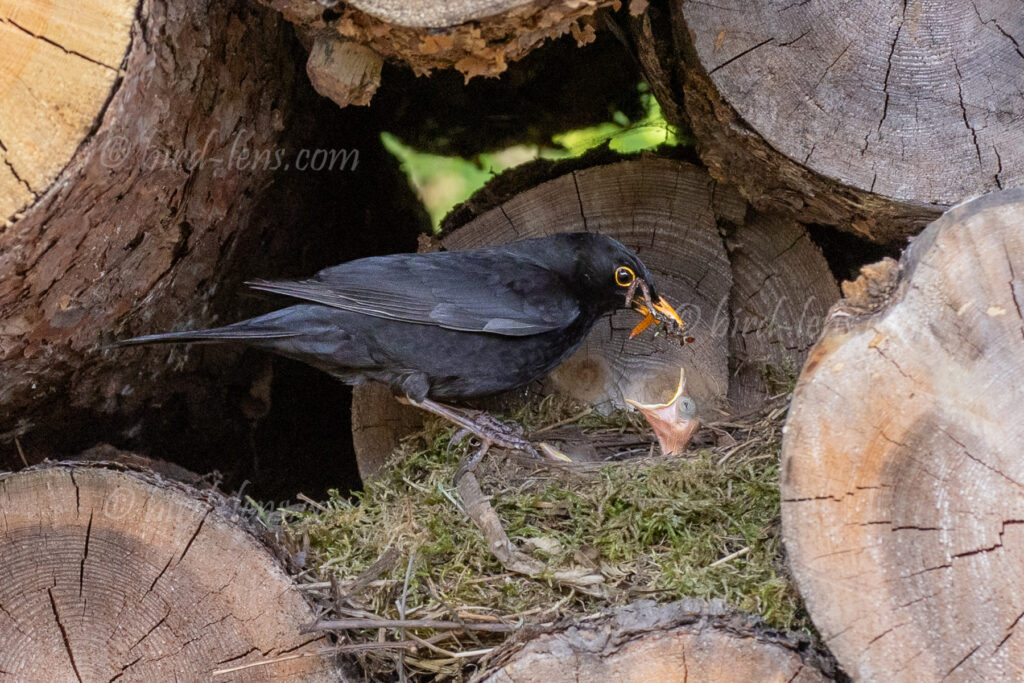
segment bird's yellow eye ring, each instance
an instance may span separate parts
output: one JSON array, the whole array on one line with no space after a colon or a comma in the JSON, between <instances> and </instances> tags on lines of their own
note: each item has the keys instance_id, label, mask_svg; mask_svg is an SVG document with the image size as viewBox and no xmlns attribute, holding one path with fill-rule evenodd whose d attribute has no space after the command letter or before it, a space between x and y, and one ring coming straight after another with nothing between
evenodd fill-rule
<instances>
[{"instance_id":1,"label":"bird's yellow eye ring","mask_svg":"<svg viewBox=\"0 0 1024 683\"><path fill-rule=\"evenodd\" d=\"M622 287L628 287L635 281L635 274L633 270L626 266L620 266L615 271L615 280L618 285Z\"/></svg>"}]
</instances>

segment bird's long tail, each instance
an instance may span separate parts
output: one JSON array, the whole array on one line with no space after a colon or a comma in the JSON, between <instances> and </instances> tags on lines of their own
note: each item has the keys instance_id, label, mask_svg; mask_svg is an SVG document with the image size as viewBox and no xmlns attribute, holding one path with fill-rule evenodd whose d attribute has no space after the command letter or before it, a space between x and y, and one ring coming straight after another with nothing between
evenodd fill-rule
<instances>
[{"instance_id":1,"label":"bird's long tail","mask_svg":"<svg viewBox=\"0 0 1024 683\"><path fill-rule=\"evenodd\" d=\"M228 341L256 342L256 341L288 338L300 335L300 331L284 329L281 324L281 310L266 315L217 328L146 335L118 341L116 346L126 346L169 343L208 343Z\"/></svg>"}]
</instances>

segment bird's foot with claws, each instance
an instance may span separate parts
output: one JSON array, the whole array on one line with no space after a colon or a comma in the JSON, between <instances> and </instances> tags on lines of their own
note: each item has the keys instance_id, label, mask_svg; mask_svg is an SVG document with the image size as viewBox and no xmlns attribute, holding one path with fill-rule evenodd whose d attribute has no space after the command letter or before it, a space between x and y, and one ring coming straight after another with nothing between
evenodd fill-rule
<instances>
[{"instance_id":1,"label":"bird's foot with claws","mask_svg":"<svg viewBox=\"0 0 1024 683\"><path fill-rule=\"evenodd\" d=\"M475 451L470 454L461 461L457 470L453 478L453 482L456 486L460 480L466 473L474 471L489 449L491 444L486 442L481 442Z\"/></svg>"},{"instance_id":2,"label":"bird's foot with claws","mask_svg":"<svg viewBox=\"0 0 1024 683\"><path fill-rule=\"evenodd\" d=\"M457 443L472 433L479 441L479 447L460 466L455 478L456 483L466 472L474 470L492 445L522 451L535 458L545 457L524 435L522 427L513 423L504 422L483 411L464 411L427 399L415 401L405 397L399 397L399 401L415 406L444 418L460 427L451 443Z\"/></svg>"},{"instance_id":3,"label":"bird's foot with claws","mask_svg":"<svg viewBox=\"0 0 1024 683\"><path fill-rule=\"evenodd\" d=\"M472 435L478 443L477 448L461 462L454 478L456 485L464 474L474 471L492 445L522 451L537 459L540 454L529 440L524 437L524 430L520 425L504 422L484 411L475 411L464 416L473 423L475 428L461 428L453 438L452 442L459 443L467 436Z\"/></svg>"},{"instance_id":4,"label":"bird's foot with claws","mask_svg":"<svg viewBox=\"0 0 1024 683\"><path fill-rule=\"evenodd\" d=\"M400 396L399 400L442 417L461 428L457 435L460 440L468 434L473 434L486 446L494 445L523 451L535 457L540 456L530 441L524 437L522 428L517 425L505 423L482 411L464 411L427 399L416 401Z\"/></svg>"},{"instance_id":5,"label":"bird's foot with claws","mask_svg":"<svg viewBox=\"0 0 1024 683\"><path fill-rule=\"evenodd\" d=\"M474 420L478 426L480 431L476 432L477 437L502 447L523 451L535 457L539 457L538 452L530 441L525 438L523 427L514 423L503 422L486 412L482 411L474 415Z\"/></svg>"}]
</instances>

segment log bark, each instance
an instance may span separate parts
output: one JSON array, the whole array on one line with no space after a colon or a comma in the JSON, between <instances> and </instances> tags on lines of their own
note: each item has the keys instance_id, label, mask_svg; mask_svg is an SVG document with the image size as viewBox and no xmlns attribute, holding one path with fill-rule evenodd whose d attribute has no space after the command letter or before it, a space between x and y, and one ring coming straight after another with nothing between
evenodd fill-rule
<instances>
[{"instance_id":1,"label":"log bark","mask_svg":"<svg viewBox=\"0 0 1024 683\"><path fill-rule=\"evenodd\" d=\"M635 312L620 311L597 325L579 350L538 387L542 393L559 392L606 410L626 407L625 398L658 404L674 393L683 366L689 392L706 418L734 409L756 408L780 388L773 376L799 367L820 328L820 321L839 293L822 254L798 223L750 210L734 188L718 184L700 167L680 160L647 157L595 165L588 159L567 174L561 165L539 165L504 175L454 213L440 243L447 249L462 249L561 232L596 231L609 234L636 250L655 276L659 292L676 306L695 342L684 346L676 339L648 332L631 341L626 338L637 321ZM372 396L357 389L353 402L379 426L406 425L410 414L398 412L385 393ZM357 435L354 445L360 462L377 461L376 448L397 442L400 432L383 439L379 431L372 440ZM551 180L540 181L537 175L554 174Z\"/></svg>"},{"instance_id":2,"label":"log bark","mask_svg":"<svg viewBox=\"0 0 1024 683\"><path fill-rule=\"evenodd\" d=\"M131 40L131 26L136 4L133 0L106 2L91 0L83 3L58 5L44 2L25 2L0 8L0 43L4 59L0 61L0 108L4 113L0 126L0 217L7 219L36 199L51 185L100 117L118 83L123 58Z\"/></svg>"},{"instance_id":3,"label":"log bark","mask_svg":"<svg viewBox=\"0 0 1024 683\"><path fill-rule=\"evenodd\" d=\"M291 84L288 29L271 14L242 4L212 5L199 1L179 8L148 0L138 5L121 77L112 87L93 133L76 150L54 183L38 185L39 199L20 213L0 236L0 430L4 432L32 419L30 407L69 394L70 402L116 405L120 390L131 385L138 368L109 353L102 361L96 351L97 343L108 340L123 318L132 317L132 329L181 323L223 282L260 192L273 176L262 164L241 164L231 150L267 151L280 147L282 125L290 107L287 91L276 103L272 94ZM38 74L41 82L63 83L59 72L53 70ZM29 143L7 134L8 151ZM44 118L58 115L58 102L37 114ZM0 49L6 56L16 45L4 42ZM45 34L36 42L49 46Z\"/></svg>"},{"instance_id":4,"label":"log bark","mask_svg":"<svg viewBox=\"0 0 1024 683\"><path fill-rule=\"evenodd\" d=\"M919 231L945 208L973 196L1024 182L1024 146L1019 144L1023 124L1015 113L1024 109L1024 18L1014 0L989 0L966 4L952 0L934 3L891 1L867 5L821 0L781 4L772 2L676 0L673 6L677 43L675 58L686 109L702 158L717 179L736 183L756 208L779 207L798 212L802 220L836 226L879 242L900 242Z\"/></svg>"},{"instance_id":5,"label":"log bark","mask_svg":"<svg viewBox=\"0 0 1024 683\"><path fill-rule=\"evenodd\" d=\"M301 70L305 55L290 26L270 10L245 2L168 4L149 0L138 5L120 75L94 127L52 184L0 233L0 469L21 466L12 438L19 438L30 463L74 453L103 439L199 469L219 468L235 487L250 479L264 498L284 498L300 488L313 496L326 475L338 481L340 456L319 464L308 453L325 451L316 429L268 436L265 424L297 426L317 415L338 425L337 408L348 411L347 398L316 387L281 396L289 384L302 384L301 370L257 352L239 364L240 348L181 347L139 350L104 349L113 340L139 334L225 323L263 312L277 303L248 295L241 282L252 277L298 277L351 258L414 248L417 231L429 223L393 159L380 145L378 123L361 110L341 110L314 94ZM312 471L288 490L271 488L302 476L296 457ZM310 154L335 155L333 167L314 166ZM13 44L0 40L0 63L6 65ZM272 471L274 457L281 457L284 473ZM48 73L44 81L62 82L61 73ZM390 201L377 201L383 187ZM348 434L347 420L337 430Z\"/></svg>"},{"instance_id":6,"label":"log bark","mask_svg":"<svg viewBox=\"0 0 1024 683\"><path fill-rule=\"evenodd\" d=\"M494 77L504 72L509 63L520 59L549 39L570 33L581 46L593 41L596 35L595 12L616 4L615 0L592 0L544 2L533 0L468 0L456 3L414 3L373 0L335 5L327 9L319 0L261 0L295 24L300 35L308 45L321 36L337 37L364 45L386 61L409 66L420 76L437 69L455 68L468 79L478 76Z\"/></svg>"},{"instance_id":7,"label":"log bark","mask_svg":"<svg viewBox=\"0 0 1024 683\"><path fill-rule=\"evenodd\" d=\"M541 683L549 681L592 680L682 682L693 680L714 683L743 683L787 681L806 683L834 680L834 672L829 662L814 652L807 639L771 631L753 619L730 611L718 602L706 603L696 600L687 600L663 606L647 601L635 603L601 620L535 636L525 642L502 647L486 674L474 679L488 683Z\"/></svg>"},{"instance_id":8,"label":"log bark","mask_svg":"<svg viewBox=\"0 0 1024 683\"><path fill-rule=\"evenodd\" d=\"M64 464L0 477L0 510L5 521L0 537L0 565L6 578L0 586L0 672L18 681L93 680L171 680L338 680L324 651L330 646L322 636L301 633L301 626L314 620L312 609L266 549L231 514L225 500L143 472Z\"/></svg>"},{"instance_id":9,"label":"log bark","mask_svg":"<svg viewBox=\"0 0 1024 683\"><path fill-rule=\"evenodd\" d=\"M917 237L901 258L868 268L857 282L843 286L847 298L835 308L801 375L785 431L781 482L783 533L794 576L816 625L845 670L856 680L1008 680L1018 677L1017 664L1024 655L1024 639L1017 633L1022 607L1016 580L1023 568L1024 462L1018 455L1024 432L1018 378L1024 361L1024 323L1021 316L1024 293L1024 189L1013 189L985 196L951 210Z\"/></svg>"}]
</instances>

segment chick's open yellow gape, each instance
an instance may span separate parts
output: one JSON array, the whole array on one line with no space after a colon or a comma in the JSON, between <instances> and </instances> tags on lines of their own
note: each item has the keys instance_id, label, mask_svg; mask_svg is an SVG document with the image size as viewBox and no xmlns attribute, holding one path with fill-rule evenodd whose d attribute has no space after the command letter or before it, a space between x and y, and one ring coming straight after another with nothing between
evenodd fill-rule
<instances>
[{"instance_id":1,"label":"chick's open yellow gape","mask_svg":"<svg viewBox=\"0 0 1024 683\"><path fill-rule=\"evenodd\" d=\"M647 404L626 398L626 402L639 410L653 430L665 455L678 455L684 452L700 424L696 414L696 402L687 394L684 368L680 368L679 382L673 395L666 403L656 404Z\"/></svg>"}]
</instances>

